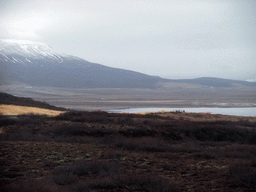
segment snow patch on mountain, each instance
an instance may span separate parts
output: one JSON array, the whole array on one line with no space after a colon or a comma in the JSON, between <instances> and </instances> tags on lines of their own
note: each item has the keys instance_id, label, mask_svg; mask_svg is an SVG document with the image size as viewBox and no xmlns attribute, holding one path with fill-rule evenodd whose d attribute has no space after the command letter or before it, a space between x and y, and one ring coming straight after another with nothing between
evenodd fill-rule
<instances>
[{"instance_id":1,"label":"snow patch on mountain","mask_svg":"<svg viewBox=\"0 0 256 192\"><path fill-rule=\"evenodd\" d=\"M55 53L50 46L47 45L43 43L24 40L3 39L5 40L0 40L0 60L6 61L10 61L14 63L17 62L23 62L21 63L27 62L31 63L31 59L45 59L49 61L61 63L63 62L63 57L65 57L64 55Z\"/></svg>"},{"instance_id":2,"label":"snow patch on mountain","mask_svg":"<svg viewBox=\"0 0 256 192\"><path fill-rule=\"evenodd\" d=\"M248 79L244 81L251 82L256 82L256 78L254 79Z\"/></svg>"}]
</instances>

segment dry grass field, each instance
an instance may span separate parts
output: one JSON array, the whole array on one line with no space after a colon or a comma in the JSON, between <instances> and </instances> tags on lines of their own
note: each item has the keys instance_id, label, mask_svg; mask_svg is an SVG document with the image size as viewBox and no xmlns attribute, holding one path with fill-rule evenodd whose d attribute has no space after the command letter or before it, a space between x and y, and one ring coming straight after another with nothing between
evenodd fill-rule
<instances>
[{"instance_id":1,"label":"dry grass field","mask_svg":"<svg viewBox=\"0 0 256 192\"><path fill-rule=\"evenodd\" d=\"M64 112L63 111L59 111L53 110L45 109L34 107L19 106L15 105L6 105L2 104L1 106L0 104L0 114L5 115L17 115L32 114L30 113L41 115L55 116L60 114Z\"/></svg>"}]
</instances>

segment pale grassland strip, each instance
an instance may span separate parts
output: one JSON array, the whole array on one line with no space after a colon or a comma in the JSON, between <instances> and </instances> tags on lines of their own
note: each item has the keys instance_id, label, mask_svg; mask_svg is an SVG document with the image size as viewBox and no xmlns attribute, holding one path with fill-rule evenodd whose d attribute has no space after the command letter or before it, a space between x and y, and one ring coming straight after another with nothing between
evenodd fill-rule
<instances>
[{"instance_id":1,"label":"pale grassland strip","mask_svg":"<svg viewBox=\"0 0 256 192\"><path fill-rule=\"evenodd\" d=\"M44 115L55 116L65 112L61 111L53 110L39 108L35 107L18 106L16 105L6 105L2 104L1 106L0 104L0 114L7 115L19 115L32 113L35 114Z\"/></svg>"}]
</instances>

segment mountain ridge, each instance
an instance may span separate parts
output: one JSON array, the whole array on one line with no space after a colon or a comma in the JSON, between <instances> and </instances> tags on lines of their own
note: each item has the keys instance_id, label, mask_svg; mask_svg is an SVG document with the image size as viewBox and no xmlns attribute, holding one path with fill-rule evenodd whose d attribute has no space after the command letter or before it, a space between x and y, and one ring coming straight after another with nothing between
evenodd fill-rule
<instances>
[{"instance_id":1,"label":"mountain ridge","mask_svg":"<svg viewBox=\"0 0 256 192\"><path fill-rule=\"evenodd\" d=\"M137 72L109 67L103 65L90 62L77 57L66 55L59 55L53 51L49 46L39 43L41 47L37 46L38 44L30 41L21 41L21 45L18 41L7 41L1 40L0 47L0 59L4 73L5 77L3 78L8 81L15 80L31 85L46 86L61 87L84 88L150 88L154 88L160 77L156 77ZM28 53L25 51L27 50L31 51ZM25 49L24 46L28 46Z\"/></svg>"},{"instance_id":2,"label":"mountain ridge","mask_svg":"<svg viewBox=\"0 0 256 192\"><path fill-rule=\"evenodd\" d=\"M247 86L256 86L256 82L251 82L239 80L226 79L222 78L210 77L198 77L200 78L188 79L184 79L176 80L174 81L185 83L192 83L205 86L214 87L230 87L235 84L237 84Z\"/></svg>"},{"instance_id":3,"label":"mountain ridge","mask_svg":"<svg viewBox=\"0 0 256 192\"><path fill-rule=\"evenodd\" d=\"M179 83L194 84L211 87L230 87L237 84L243 86L256 87L256 82L251 82L218 78L210 77L203 77L192 79L181 79L177 80L161 78L162 77L148 75L143 73L133 71L110 67L100 64L90 62L75 56L56 53L51 47L43 43L23 40L12 40L0 40L0 68L1 66L0 78L1 84L7 84L14 81L25 83L32 86L45 86L56 87L79 88L151 88L149 89L158 88L160 84L171 83Z\"/></svg>"}]
</instances>

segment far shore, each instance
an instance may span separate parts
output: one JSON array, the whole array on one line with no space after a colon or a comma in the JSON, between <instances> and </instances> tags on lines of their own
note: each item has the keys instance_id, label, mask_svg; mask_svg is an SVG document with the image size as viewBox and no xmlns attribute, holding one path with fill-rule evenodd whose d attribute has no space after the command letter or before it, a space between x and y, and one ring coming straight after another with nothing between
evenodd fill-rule
<instances>
[{"instance_id":1,"label":"far shore","mask_svg":"<svg viewBox=\"0 0 256 192\"><path fill-rule=\"evenodd\" d=\"M50 99L46 101L54 106L63 107L67 109L82 110L82 111L111 110L125 109L134 108L178 108L176 109L185 108L199 108L203 107L214 108L237 108L252 107L256 107L256 103L246 103L230 102L226 103L222 102L209 102L203 101L199 102L186 100L150 100L152 101L146 100L139 100L141 101L135 100L108 100L110 101L104 100L105 101L94 100L68 101L64 101L50 100Z\"/></svg>"}]
</instances>

